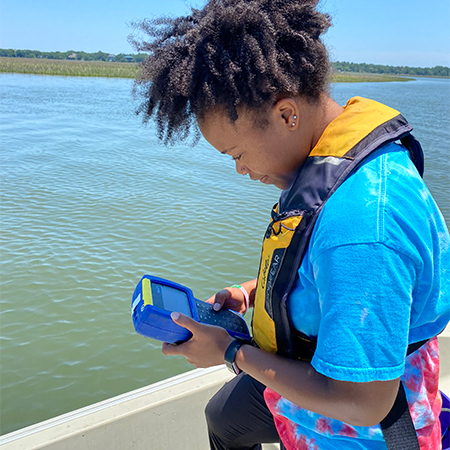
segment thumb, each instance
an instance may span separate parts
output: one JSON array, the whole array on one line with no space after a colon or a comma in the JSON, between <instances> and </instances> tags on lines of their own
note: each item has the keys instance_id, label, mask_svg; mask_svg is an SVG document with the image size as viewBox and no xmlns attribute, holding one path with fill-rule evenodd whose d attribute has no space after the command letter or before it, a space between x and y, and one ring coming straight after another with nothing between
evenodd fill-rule
<instances>
[{"instance_id":1,"label":"thumb","mask_svg":"<svg viewBox=\"0 0 450 450\"><path fill-rule=\"evenodd\" d=\"M216 294L214 298L214 300L213 309L216 311L220 310L228 299L231 298L231 294L229 290L225 289L223 289L217 293Z\"/></svg>"},{"instance_id":2,"label":"thumb","mask_svg":"<svg viewBox=\"0 0 450 450\"><path fill-rule=\"evenodd\" d=\"M171 315L172 320L177 324L187 329L192 332L197 331L199 325L196 321L189 317L184 314L176 312L172 312Z\"/></svg>"}]
</instances>

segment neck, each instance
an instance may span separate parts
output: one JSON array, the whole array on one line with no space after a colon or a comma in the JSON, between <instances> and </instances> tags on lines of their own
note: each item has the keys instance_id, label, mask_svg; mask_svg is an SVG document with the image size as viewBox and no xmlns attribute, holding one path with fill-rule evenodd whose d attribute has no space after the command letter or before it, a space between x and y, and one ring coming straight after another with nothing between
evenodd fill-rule
<instances>
[{"instance_id":1,"label":"neck","mask_svg":"<svg viewBox=\"0 0 450 450\"><path fill-rule=\"evenodd\" d=\"M312 135L310 151L314 148L324 131L330 123L338 117L345 109L341 106L326 94L322 94L319 104L317 106L316 113L314 119L315 122L314 131Z\"/></svg>"}]
</instances>

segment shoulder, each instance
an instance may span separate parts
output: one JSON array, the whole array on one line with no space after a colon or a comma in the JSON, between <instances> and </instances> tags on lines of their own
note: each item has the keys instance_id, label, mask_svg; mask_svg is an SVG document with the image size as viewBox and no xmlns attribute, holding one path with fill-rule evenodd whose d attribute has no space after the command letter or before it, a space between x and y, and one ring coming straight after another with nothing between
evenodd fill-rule
<instances>
[{"instance_id":1,"label":"shoulder","mask_svg":"<svg viewBox=\"0 0 450 450\"><path fill-rule=\"evenodd\" d=\"M435 228L442 227L442 217L429 191L409 157L408 152L404 147L393 143L382 148L369 157L337 190L324 206L315 226L312 238L312 258L329 249L340 245L381 243L401 252L414 259L417 255L409 253L408 244L417 240L432 240L430 222L430 216L435 221Z\"/></svg>"}]
</instances>

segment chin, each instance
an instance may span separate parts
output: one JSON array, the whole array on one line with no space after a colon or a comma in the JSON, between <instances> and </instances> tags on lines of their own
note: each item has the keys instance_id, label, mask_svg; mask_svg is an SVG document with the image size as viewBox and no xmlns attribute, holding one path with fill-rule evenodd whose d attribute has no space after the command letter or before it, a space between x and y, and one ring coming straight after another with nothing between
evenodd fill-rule
<instances>
[{"instance_id":1,"label":"chin","mask_svg":"<svg viewBox=\"0 0 450 450\"><path fill-rule=\"evenodd\" d=\"M274 182L270 183L279 189L282 190L288 189L291 185L292 183L285 180L275 180Z\"/></svg>"},{"instance_id":2,"label":"chin","mask_svg":"<svg viewBox=\"0 0 450 450\"><path fill-rule=\"evenodd\" d=\"M280 181L276 181L278 182L270 183L276 187L281 190L284 190L288 188L289 186L288 184Z\"/></svg>"}]
</instances>

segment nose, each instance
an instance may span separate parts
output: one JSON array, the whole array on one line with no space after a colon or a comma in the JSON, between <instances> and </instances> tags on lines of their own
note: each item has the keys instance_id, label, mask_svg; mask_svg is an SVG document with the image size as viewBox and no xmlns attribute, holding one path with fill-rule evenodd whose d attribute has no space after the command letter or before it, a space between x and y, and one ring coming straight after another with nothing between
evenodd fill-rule
<instances>
[{"instance_id":1,"label":"nose","mask_svg":"<svg viewBox=\"0 0 450 450\"><path fill-rule=\"evenodd\" d=\"M237 162L236 160L236 169L237 173L245 176L246 175L249 173L248 169L243 165L239 164L238 160Z\"/></svg>"}]
</instances>

